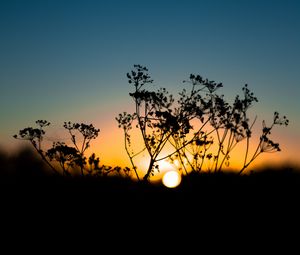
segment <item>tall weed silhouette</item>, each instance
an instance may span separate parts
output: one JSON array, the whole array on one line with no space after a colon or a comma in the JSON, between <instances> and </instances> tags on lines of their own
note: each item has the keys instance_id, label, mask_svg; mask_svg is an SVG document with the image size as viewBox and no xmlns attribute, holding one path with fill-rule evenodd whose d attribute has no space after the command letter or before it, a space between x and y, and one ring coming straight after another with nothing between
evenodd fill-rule
<instances>
[{"instance_id":1,"label":"tall weed silhouette","mask_svg":"<svg viewBox=\"0 0 300 255\"><path fill-rule=\"evenodd\" d=\"M65 122L63 126L70 138L69 143L58 141L54 142L50 148L44 148L43 140L50 123L46 120L36 120L36 127L28 127L21 130L13 138L28 141L48 166L54 174L66 176L70 176L78 173L82 176L107 176L113 174L130 177L133 171L138 180L147 181L160 170L160 162L167 159L186 174L193 172L220 172L232 161L232 153L241 143L245 144L244 151L240 148L239 155L242 165L238 172L242 174L261 153L272 153L280 151L279 143L275 142L270 138L271 132L275 126L286 126L290 123L286 116L281 117L278 112L274 112L273 121L269 126L263 120L261 133L254 151L250 151L250 144L253 148L253 128L258 116L250 118L249 110L258 100L250 90L247 84L242 88L242 96L237 95L232 104L226 101L223 95L218 92L223 88L223 84L210 80L199 75L191 74L188 79L183 81L185 86L179 94L177 99L164 88L152 90L153 81L146 66L134 65L133 71L127 73L127 78L132 90L129 94L133 101L134 107L133 113L122 112L116 118L119 128L123 128L125 149L131 163L131 167L108 166L100 164L100 160L94 152L88 157L85 152L91 147L91 142L98 137L100 129L95 128L92 124ZM146 154L149 159L145 174L141 177L137 167L140 154ZM142 139L142 148L138 148L137 135ZM139 133L132 133L135 128Z\"/></svg>"},{"instance_id":2,"label":"tall weed silhouette","mask_svg":"<svg viewBox=\"0 0 300 255\"><path fill-rule=\"evenodd\" d=\"M278 112L275 112L272 124L268 127L263 120L262 132L255 152L251 156L249 149L253 128L257 118L250 120L247 112L258 100L250 90L247 84L242 88L243 96L236 95L234 102L230 104L225 100L223 95L218 93L223 84L206 79L199 75L191 74L188 80L183 81L191 87L181 91L177 100L164 87L155 91L151 90L152 79L147 68L140 65L134 65L134 69L127 74L128 82L134 89L129 94L134 103L134 113L122 112L116 119L124 133L125 149L138 179L147 180L159 170L159 162L167 159L172 162L180 165L179 168L186 173L193 171L199 172L205 170L211 172L220 172L225 166L229 166L232 152L242 141L246 141L246 147L243 158L243 164L238 173L244 172L247 168L260 154L280 151L279 144L272 141L270 137L271 131L276 125L288 125L289 121L285 116L280 117ZM149 157L148 169L141 179L137 170L137 156L142 153L147 153ZM139 128L144 147L140 150L136 151L132 135L132 128Z\"/></svg>"},{"instance_id":3,"label":"tall weed silhouette","mask_svg":"<svg viewBox=\"0 0 300 255\"><path fill-rule=\"evenodd\" d=\"M41 157L55 174L66 176L76 175L79 170L81 176L106 176L113 173L128 176L130 175L130 170L128 167L122 168L118 166L114 167L104 165L100 165L100 159L93 152L88 158L86 155L86 150L90 147L91 141L97 138L100 131L100 129L95 128L92 124L78 123L64 122L63 126L69 135L72 146L60 141L53 142L52 147L47 149L43 149L43 140L46 133L45 128L49 126L50 122L43 120L36 120L37 128L30 127L20 130L18 135L14 135L14 138L22 140L29 141L30 143Z\"/></svg>"}]
</instances>

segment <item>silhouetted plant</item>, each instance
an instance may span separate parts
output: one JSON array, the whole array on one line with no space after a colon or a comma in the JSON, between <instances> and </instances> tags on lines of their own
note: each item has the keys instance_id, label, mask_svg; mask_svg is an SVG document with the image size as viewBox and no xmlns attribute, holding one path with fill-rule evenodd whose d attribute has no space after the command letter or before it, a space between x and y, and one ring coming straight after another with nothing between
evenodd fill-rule
<instances>
[{"instance_id":1,"label":"silhouetted plant","mask_svg":"<svg viewBox=\"0 0 300 255\"><path fill-rule=\"evenodd\" d=\"M191 86L180 91L178 101L164 87L154 91L149 88L153 82L146 67L139 65L134 65L134 70L126 74L129 84L133 85L133 91L129 94L134 103L134 113L122 112L116 119L124 134L124 145L137 179L141 180L137 170L137 156L145 152L149 156L149 160L146 172L142 179L146 181L159 170L159 162L167 159L178 166L179 170L187 172L191 171L198 172L205 170L209 172L220 172L225 166L229 166L232 152L243 140L246 144L240 174L262 153L280 152L279 144L274 142L270 138L271 130L277 125L287 126L289 122L285 116L281 118L278 112L274 113L273 123L267 128L264 120L261 137L253 154L249 150L253 127L257 118L250 120L248 111L258 100L249 89L247 84L242 88L243 96L236 95L234 102L230 104L224 99L224 95L218 94L219 89L223 87L223 84L203 78L199 75L192 74L184 83ZM41 157L55 174L71 175L77 171L83 176L107 176L113 173L127 176L131 176L131 168L125 168L100 165L100 159L93 153L87 158L85 154L92 140L97 138L100 131L91 124L64 122L63 126L70 136L72 146L60 141L54 142L51 148L45 150L42 146L42 142L45 135L45 128L49 126L50 122L38 119L36 128L30 127L20 130L18 135L14 135L15 139L28 140ZM138 150L132 140L132 130L134 127L139 131L144 145Z\"/></svg>"},{"instance_id":2,"label":"silhouetted plant","mask_svg":"<svg viewBox=\"0 0 300 255\"><path fill-rule=\"evenodd\" d=\"M134 65L135 70L134 70L127 74L128 82L134 86L134 91L129 94L134 100L135 108L135 112L131 114L124 112L116 118L120 128L123 128L125 140L125 148L131 162L132 166L135 171L137 178L140 179L136 170L137 168L134 158L144 151L146 151L150 159L147 171L143 178L144 180L148 180L149 176L154 174L154 170L160 171L158 162L165 158L159 158L159 156L172 135L174 135L178 133L180 129L188 131L191 127L187 121L182 122L177 113L172 111L172 106L174 102L173 96L169 94L165 88L161 88L156 91L151 91L146 88L146 85L151 84L153 81L148 73L148 69L140 65ZM137 152L133 151L130 132L133 124L140 130L144 145L143 149Z\"/></svg>"},{"instance_id":3,"label":"silhouetted plant","mask_svg":"<svg viewBox=\"0 0 300 255\"><path fill-rule=\"evenodd\" d=\"M167 159L180 165L179 170L200 172L205 167L207 171L217 172L222 170L224 166L229 166L231 154L234 148L246 139L246 147L241 174L262 152L274 152L279 151L279 145L268 138L271 129L276 125L288 125L288 121L285 116L281 119L276 111L272 126L267 128L264 123L261 137L257 149L250 158L249 153L250 139L252 135L252 130L257 118L250 121L248 111L258 100L249 89L247 84L242 88L243 98L237 95L232 105L225 101L224 96L217 93L218 89L223 87L222 83L218 83L203 78L199 75L190 74L189 80L183 82L191 85L190 90L184 89L179 94L179 98L176 102L166 89L162 88L157 91L152 91L146 86L153 83L147 68L140 65L134 65L134 70L127 74L128 82L134 87L134 91L128 94L133 98L135 110L132 114L124 112L115 119L124 132L125 149L138 179L140 179L137 170L136 157L146 150L150 159L146 173L143 177L144 181L154 174L154 170L159 170L159 161ZM144 145L141 150L135 152L131 135L132 127L139 129ZM174 149L165 156L161 156L163 150L168 145Z\"/></svg>"},{"instance_id":4,"label":"silhouetted plant","mask_svg":"<svg viewBox=\"0 0 300 255\"><path fill-rule=\"evenodd\" d=\"M42 143L43 137L45 133L44 127L50 126L50 122L49 122L45 120L37 120L35 123L37 124L38 128L29 127L21 130L19 131L19 135L14 135L13 137L17 139L25 140L29 141L41 157L47 164L54 173L58 174L58 171L52 165L46 157L46 155L42 148Z\"/></svg>"},{"instance_id":5,"label":"silhouetted plant","mask_svg":"<svg viewBox=\"0 0 300 255\"><path fill-rule=\"evenodd\" d=\"M243 166L240 171L241 174L261 153L272 153L281 151L281 150L278 143L273 142L269 137L270 133L271 135L271 130L277 125L282 125L286 126L289 124L289 120L285 117L287 116L280 117L278 112L274 112L273 122L270 127L266 127L265 121L263 121L262 126L263 124L262 133L260 137L260 140L255 151L250 159L247 159L248 155L248 149L249 145L250 133L247 137L247 147L245 155L245 158Z\"/></svg>"},{"instance_id":6,"label":"silhouetted plant","mask_svg":"<svg viewBox=\"0 0 300 255\"><path fill-rule=\"evenodd\" d=\"M42 144L45 134L44 128L49 126L50 122L43 120L38 120L36 123L38 128L29 127L19 131L19 135L14 135L14 138L29 141L33 146L52 171L56 174L62 173L65 176L71 176L78 168L82 176L86 175L101 176L107 176L112 173L116 173L121 175L130 176L130 169L127 167L123 168L119 167L113 167L102 165L100 165L100 159L93 153L87 158L85 155L86 150L90 147L91 140L96 139L100 131L91 124L64 122L63 127L68 131L73 147L66 144L66 143L58 141L53 143L52 147L47 150L42 148ZM77 137L79 133L81 137ZM58 168L60 168L60 172Z\"/></svg>"}]
</instances>

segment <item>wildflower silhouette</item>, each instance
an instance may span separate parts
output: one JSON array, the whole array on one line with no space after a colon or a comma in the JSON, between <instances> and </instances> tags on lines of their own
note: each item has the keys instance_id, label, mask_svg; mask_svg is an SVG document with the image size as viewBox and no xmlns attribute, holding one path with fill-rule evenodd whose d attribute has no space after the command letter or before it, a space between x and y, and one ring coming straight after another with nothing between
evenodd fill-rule
<instances>
[{"instance_id":1,"label":"wildflower silhouette","mask_svg":"<svg viewBox=\"0 0 300 255\"><path fill-rule=\"evenodd\" d=\"M247 84L242 88L243 98L237 95L232 105L225 101L224 96L217 93L219 89L223 87L223 83L217 83L193 74L184 83L190 85L189 89L184 88L179 94L179 98L176 102L174 98L164 87L152 92L150 85L154 82L146 67L139 65L134 65L134 70L127 73L128 83L133 86L133 92L128 93L133 100L135 111L131 113L123 112L116 117L119 127L123 129L125 149L138 179L141 179L137 170L137 156L146 151L149 157L148 169L142 179L147 180L154 175L155 171L159 171L159 162L166 159L180 164L179 169L187 173L191 171L199 172L204 170L218 172L222 171L224 165L229 166L232 151L241 141L246 141L246 147L242 166L239 173L243 172L261 153L274 152L280 151L279 144L272 141L269 136L275 125L288 125L289 121L285 116L281 118L278 112L275 112L272 126L266 127L264 120L261 138L253 155L249 156L250 139L252 138L252 130L257 118L251 121L248 115L248 111L258 100L249 89ZM144 145L142 149L136 151L131 134L134 127L140 130L140 134ZM162 156L167 146L171 146L172 150L168 149L167 156Z\"/></svg>"},{"instance_id":2,"label":"wildflower silhouette","mask_svg":"<svg viewBox=\"0 0 300 255\"><path fill-rule=\"evenodd\" d=\"M43 120L37 120L36 123L38 127L37 128L29 127L19 131L19 135L14 135L14 138L29 141L41 157L55 174L61 174L64 176L70 176L75 174L78 169L80 170L81 176L89 175L100 176L106 176L112 173L129 176L131 171L128 167L122 168L117 166L115 167L100 165L100 159L93 153L87 158L84 154L89 147L92 140L97 138L101 129L97 129L91 124L64 122L63 126L68 132L73 146L70 146L63 142L58 141L53 143L52 147L47 150L42 149L42 142L46 133L44 128L49 126L50 122ZM75 136L80 133L80 138ZM82 141L81 143L77 141Z\"/></svg>"},{"instance_id":3,"label":"wildflower silhouette","mask_svg":"<svg viewBox=\"0 0 300 255\"><path fill-rule=\"evenodd\" d=\"M156 171L160 171L159 164L162 160L168 160L186 174L193 172L221 172L225 166L229 166L232 157L232 153L239 143L245 142L245 151L240 150L240 154L242 166L237 173L243 173L256 158L263 153L272 153L280 151L279 143L274 142L270 137L272 129L276 126L286 126L290 123L286 116L280 117L279 113L275 111L272 124L268 127L265 121L262 122L262 132L255 150L251 153L250 148L253 129L257 116L251 121L248 111L258 100L250 90L247 84L242 88L242 96L237 95L232 104L228 103L222 94L218 93L224 84L206 79L199 75L191 74L188 79L183 81L186 86L180 93L177 100L163 87L155 91L150 89L153 81L146 66L134 65L134 69L127 74L128 82L134 89L128 95L133 99L134 109L133 113L122 112L116 118L119 128L123 128L124 136L124 146L132 167L115 167L100 165L100 159L93 153L87 158L86 153L92 141L98 137L100 131L91 124L64 122L64 128L70 136L70 144L59 141L54 142L51 148L43 149L43 139L45 135L45 128L50 127L50 122L43 120L36 120L37 128L30 127L20 130L18 135L14 135L14 138L28 141L55 174L61 174L65 176L71 176L79 172L81 176L107 176L111 174L116 174L129 177L134 172L138 180L147 181L154 175ZM149 160L145 174L140 177L137 166L138 156L147 153ZM135 132L133 137L131 132L134 128L138 130L144 145L139 149Z\"/></svg>"}]
</instances>

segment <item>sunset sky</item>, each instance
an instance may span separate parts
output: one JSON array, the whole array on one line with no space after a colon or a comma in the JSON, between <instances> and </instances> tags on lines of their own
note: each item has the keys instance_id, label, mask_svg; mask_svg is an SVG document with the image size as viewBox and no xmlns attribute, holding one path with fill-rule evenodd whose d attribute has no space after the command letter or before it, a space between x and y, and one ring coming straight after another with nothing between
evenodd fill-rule
<instances>
[{"instance_id":1,"label":"sunset sky","mask_svg":"<svg viewBox=\"0 0 300 255\"><path fill-rule=\"evenodd\" d=\"M140 64L148 67L156 88L164 87L176 94L184 87L182 81L188 78L190 73L199 74L208 79L223 83L222 93L229 101L242 92L242 87L246 82L260 101L251 109L258 117L257 124L259 129L264 118L270 124L274 110L287 116L290 121L289 127L281 127L274 133L273 140L280 143L283 152L261 157L266 162L281 162L291 161L299 163L300 125L299 111L300 105L300 1L296 0L247 0L206 0L152 0L146 1L121 0L0 0L0 147L10 152L24 143L11 138L21 129L33 125L36 119L45 119L53 123L49 128L48 141L64 139L68 136L62 130L63 121L92 123L101 130L98 139L92 143L92 147L99 155L103 163L112 164L121 164L127 160L123 145L123 135L117 124L115 118L120 112L133 110L132 101L128 94L132 90L127 82L126 73L131 70L134 64Z\"/></svg>"}]
</instances>

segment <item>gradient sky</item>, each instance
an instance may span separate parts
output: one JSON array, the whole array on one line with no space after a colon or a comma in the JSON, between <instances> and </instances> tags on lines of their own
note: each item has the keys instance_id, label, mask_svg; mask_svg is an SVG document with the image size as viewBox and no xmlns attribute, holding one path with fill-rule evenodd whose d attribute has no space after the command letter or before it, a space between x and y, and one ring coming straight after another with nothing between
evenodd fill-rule
<instances>
[{"instance_id":1,"label":"gradient sky","mask_svg":"<svg viewBox=\"0 0 300 255\"><path fill-rule=\"evenodd\" d=\"M45 119L53 123L53 130L59 130L64 121L84 122L92 123L101 130L99 138L94 144L104 162L113 163L126 156L123 147L122 130L118 129L115 117L121 112L131 109L131 99L128 95L130 88L127 82L126 74L134 64L140 64L148 67L157 87L163 86L175 93L180 91L183 86L182 82L191 72L224 84L222 91L226 98L233 99L236 94L240 93L245 82L260 100L252 110L259 115L257 125L264 119L271 123L274 111L278 111L290 118L290 125L275 132L274 140L280 143L283 151L275 154L278 161L293 160L299 163L300 125L299 113L300 105L300 1L238 0L203 1L181 0L151 0L147 1L121 0L94 1L90 0L0 0L0 146L8 150L23 143L15 140L11 137L21 129L32 125L36 119ZM63 138L63 134L53 132L48 138Z\"/></svg>"}]
</instances>

